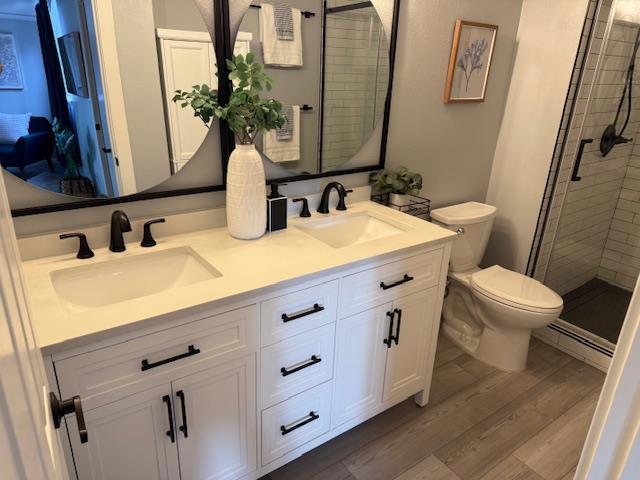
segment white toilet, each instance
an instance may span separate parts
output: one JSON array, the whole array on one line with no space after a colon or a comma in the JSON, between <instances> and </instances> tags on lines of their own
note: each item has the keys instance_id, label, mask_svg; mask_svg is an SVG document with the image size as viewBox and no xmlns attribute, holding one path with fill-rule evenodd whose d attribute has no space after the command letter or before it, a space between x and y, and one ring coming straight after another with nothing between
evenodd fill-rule
<instances>
[{"instance_id":1,"label":"white toilet","mask_svg":"<svg viewBox=\"0 0 640 480\"><path fill-rule=\"evenodd\" d=\"M449 269L450 286L443 307L443 330L446 335L472 356L488 364L507 371L520 371L525 369L531 332L533 329L542 328L557 319L563 308L563 300L559 295L538 281L519 273L508 270L496 265L485 269L478 267L486 248L496 212L496 207L475 202L469 202L432 211L431 215L434 222L459 234L453 244Z\"/></svg>"}]
</instances>

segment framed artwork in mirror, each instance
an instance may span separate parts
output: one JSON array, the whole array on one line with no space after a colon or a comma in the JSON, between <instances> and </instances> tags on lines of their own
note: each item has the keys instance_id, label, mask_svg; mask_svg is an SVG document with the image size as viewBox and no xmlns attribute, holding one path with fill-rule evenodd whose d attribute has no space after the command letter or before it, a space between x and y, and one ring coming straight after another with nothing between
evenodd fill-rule
<instances>
[{"instance_id":1,"label":"framed artwork in mirror","mask_svg":"<svg viewBox=\"0 0 640 480\"><path fill-rule=\"evenodd\" d=\"M82 51L82 46L79 32L72 32L58 38L58 42L67 91L71 94L86 98L90 95L87 90L87 81Z\"/></svg>"},{"instance_id":2,"label":"framed artwork in mirror","mask_svg":"<svg viewBox=\"0 0 640 480\"><path fill-rule=\"evenodd\" d=\"M445 103L463 103L484 102L495 43L499 26L462 20L458 19L455 24L452 48L450 58L446 83L444 99Z\"/></svg>"},{"instance_id":3,"label":"framed artwork in mirror","mask_svg":"<svg viewBox=\"0 0 640 480\"><path fill-rule=\"evenodd\" d=\"M12 33L0 33L0 89L6 90L23 89L22 75L18 58L14 37Z\"/></svg>"}]
</instances>

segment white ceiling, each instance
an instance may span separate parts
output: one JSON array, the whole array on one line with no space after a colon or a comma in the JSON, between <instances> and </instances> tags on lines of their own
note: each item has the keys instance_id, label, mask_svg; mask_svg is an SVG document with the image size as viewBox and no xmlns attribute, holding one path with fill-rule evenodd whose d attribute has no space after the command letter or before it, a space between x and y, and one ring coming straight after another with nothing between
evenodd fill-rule
<instances>
[{"instance_id":1,"label":"white ceiling","mask_svg":"<svg viewBox=\"0 0 640 480\"><path fill-rule=\"evenodd\" d=\"M35 16L34 6L37 3L36 0L0 0L0 14L24 15L31 16Z\"/></svg>"}]
</instances>

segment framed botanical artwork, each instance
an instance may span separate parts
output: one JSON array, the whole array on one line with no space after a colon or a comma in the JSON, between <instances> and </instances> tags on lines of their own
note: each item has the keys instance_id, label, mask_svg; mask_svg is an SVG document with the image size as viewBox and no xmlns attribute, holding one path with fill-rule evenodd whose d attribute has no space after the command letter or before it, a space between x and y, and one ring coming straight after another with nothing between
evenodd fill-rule
<instances>
[{"instance_id":1,"label":"framed botanical artwork","mask_svg":"<svg viewBox=\"0 0 640 480\"><path fill-rule=\"evenodd\" d=\"M446 103L461 103L480 102L484 101L493 53L499 26L461 20L457 19L455 26L453 41L449 65L444 99Z\"/></svg>"},{"instance_id":2,"label":"framed botanical artwork","mask_svg":"<svg viewBox=\"0 0 640 480\"><path fill-rule=\"evenodd\" d=\"M14 37L12 33L0 33L0 89L23 89L22 73L20 67Z\"/></svg>"},{"instance_id":3,"label":"framed botanical artwork","mask_svg":"<svg viewBox=\"0 0 640 480\"><path fill-rule=\"evenodd\" d=\"M78 32L72 32L57 39L58 40L64 73L67 91L71 94L87 98L89 97L81 40Z\"/></svg>"}]
</instances>

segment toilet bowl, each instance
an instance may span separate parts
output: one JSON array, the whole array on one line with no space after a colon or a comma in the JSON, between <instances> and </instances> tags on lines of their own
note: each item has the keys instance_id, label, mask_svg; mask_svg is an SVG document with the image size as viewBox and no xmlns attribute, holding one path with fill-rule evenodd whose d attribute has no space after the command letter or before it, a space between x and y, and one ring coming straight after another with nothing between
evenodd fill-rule
<instances>
[{"instance_id":1,"label":"toilet bowl","mask_svg":"<svg viewBox=\"0 0 640 480\"><path fill-rule=\"evenodd\" d=\"M453 243L449 272L449 288L443 304L443 333L472 356L499 369L509 371L525 370L530 338L532 330L544 327L557 319L562 310L563 302L559 295L538 281L519 273L495 265L482 270L478 265L484 253L495 215L495 207L473 202L433 210L432 217L435 222L460 234Z\"/></svg>"}]
</instances>

